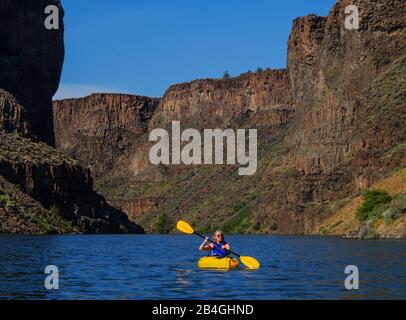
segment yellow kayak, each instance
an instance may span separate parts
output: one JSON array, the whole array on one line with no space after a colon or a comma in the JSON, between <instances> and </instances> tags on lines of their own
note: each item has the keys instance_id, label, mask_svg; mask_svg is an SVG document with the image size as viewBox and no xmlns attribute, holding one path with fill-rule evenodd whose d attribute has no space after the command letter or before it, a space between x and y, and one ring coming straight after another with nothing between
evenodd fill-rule
<instances>
[{"instance_id":1,"label":"yellow kayak","mask_svg":"<svg viewBox=\"0 0 406 320\"><path fill-rule=\"evenodd\" d=\"M199 259L198 263L198 267L202 269L212 269L225 270L229 270L237 268L239 266L239 262L237 259L229 257L221 258L207 256Z\"/></svg>"}]
</instances>

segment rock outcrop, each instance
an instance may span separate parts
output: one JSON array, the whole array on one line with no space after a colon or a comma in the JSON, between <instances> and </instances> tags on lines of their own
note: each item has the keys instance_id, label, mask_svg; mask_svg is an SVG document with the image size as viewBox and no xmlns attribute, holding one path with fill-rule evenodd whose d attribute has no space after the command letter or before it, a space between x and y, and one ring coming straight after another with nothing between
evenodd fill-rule
<instances>
[{"instance_id":1,"label":"rock outcrop","mask_svg":"<svg viewBox=\"0 0 406 320\"><path fill-rule=\"evenodd\" d=\"M321 203L344 197L369 187L389 172L400 166L402 162L398 156L382 159L384 153L405 141L406 134L404 114L405 106L404 94L406 85L401 74L405 71L406 23L406 4L398 1L346 1L342 0L335 5L327 17L309 16L295 20L288 45L288 69L294 102L298 107L289 132L285 140L293 151L296 169L303 175L299 191L299 201L309 209L309 203ZM345 25L345 7L351 4L358 6L360 14L360 23L359 30L346 30ZM307 219L320 210L312 208L303 212L305 232L311 232L315 219Z\"/></svg>"},{"instance_id":2,"label":"rock outcrop","mask_svg":"<svg viewBox=\"0 0 406 320\"><path fill-rule=\"evenodd\" d=\"M284 126L290 122L294 113L288 82L288 76L286 70L272 70L268 69L257 73L247 73L231 79L205 79L175 85L169 88L161 100L141 97L122 95L96 94L80 99L70 99L54 102L54 117L57 149L66 152L75 158L88 164L96 178L96 184L99 190L108 197L109 201L119 207L134 219L158 208L162 198L129 195L144 183L152 181L160 183L171 175L182 175L187 168L172 168L168 170L150 165L148 156L149 148L152 144L148 141L148 132L154 128L169 128L172 120L180 120L183 128L224 128L231 125L263 127Z\"/></svg>"},{"instance_id":3,"label":"rock outcrop","mask_svg":"<svg viewBox=\"0 0 406 320\"><path fill-rule=\"evenodd\" d=\"M405 166L406 160L405 78L406 68L406 3L402 1L339 0L326 18L312 15L294 20L288 44L287 70L268 70L257 73L247 73L235 78L198 80L170 87L156 108L148 124L148 130L169 127L172 121L181 121L182 128L258 128L258 170L254 176L240 177L236 175L236 166L150 166L147 157L149 147L147 133L140 135L132 133L137 141L123 152L118 150L113 160L109 151L102 151L111 170L100 175L96 182L97 187L111 203L117 204L137 222L154 231L173 229L177 219L184 218L205 231L220 227L228 232L304 233L311 234L324 233L320 228L346 200ZM359 6L360 30L347 30L344 25L345 9L348 4ZM91 162L84 154L94 154L89 144L77 158ZM66 117L68 108L61 108L59 119ZM58 125L61 132L68 130L62 122ZM397 231L384 229L386 234L394 235ZM85 141L93 136L85 130ZM79 130L86 128L80 124ZM109 137L104 142L110 144Z\"/></svg>"},{"instance_id":4,"label":"rock outcrop","mask_svg":"<svg viewBox=\"0 0 406 320\"><path fill-rule=\"evenodd\" d=\"M391 63L404 56L406 19L405 5L398 1L381 1L373 2L361 1L341 1L333 8L328 17L309 16L295 20L288 45L288 69L295 105L299 106L289 138L289 142L296 147L298 168L308 174L326 171L352 158L358 153L376 146L381 150L383 145L391 148L405 138L405 129L395 125L399 120L374 109L374 102L368 91L373 81ZM345 7L350 4L358 6L360 14L360 30L346 30L344 21L345 17ZM389 108L391 112L401 114L403 106L401 102L398 106L387 105L392 101L388 99L380 109ZM367 117L376 116L371 123Z\"/></svg>"},{"instance_id":5,"label":"rock outcrop","mask_svg":"<svg viewBox=\"0 0 406 320\"><path fill-rule=\"evenodd\" d=\"M1 39L0 48L0 232L25 233L61 233L74 232L97 233L143 233L142 228L130 221L123 212L110 206L103 197L93 191L93 181L89 171L74 160L58 152L51 147L54 143L52 104L52 97L57 90L64 57L63 30L63 11L60 1L55 0L45 1L5 0L0 2L0 35ZM59 14L59 29L48 30L45 26L45 8L50 5L57 6Z\"/></svg>"},{"instance_id":6,"label":"rock outcrop","mask_svg":"<svg viewBox=\"0 0 406 320\"><path fill-rule=\"evenodd\" d=\"M135 143L136 139L147 131L148 123L159 103L159 99L131 95L117 94L94 94L87 97L76 99L69 99L53 102L56 148L78 159L91 168L94 176L98 176L112 169L113 163L121 155L128 151L131 146Z\"/></svg>"},{"instance_id":7,"label":"rock outcrop","mask_svg":"<svg viewBox=\"0 0 406 320\"><path fill-rule=\"evenodd\" d=\"M76 233L80 231L68 221L64 220L60 214L59 210L54 207L49 210L45 209L40 203L25 193L16 185L9 182L0 175L0 233L25 234L59 234Z\"/></svg>"},{"instance_id":8,"label":"rock outcrop","mask_svg":"<svg viewBox=\"0 0 406 320\"><path fill-rule=\"evenodd\" d=\"M0 48L0 88L12 94L25 109L26 116L24 120L30 123L32 137L52 145L54 144L52 108L52 97L58 88L64 57L64 31L63 18L64 12L59 0L38 0L34 1L18 0L2 0L0 4L0 37L1 41ZM59 8L60 22L59 29L47 30L44 24L46 16L45 9L49 5L54 5Z\"/></svg>"},{"instance_id":9,"label":"rock outcrop","mask_svg":"<svg viewBox=\"0 0 406 320\"><path fill-rule=\"evenodd\" d=\"M283 70L268 70L256 73L246 73L238 77L227 79L204 79L172 86L166 92L149 123L149 131L155 128L168 128L173 120L181 121L182 128L256 128L268 136L276 135L290 123L295 111L290 93L287 72ZM113 203L119 207L135 220L153 222L156 216L150 212L163 212L168 210L161 205L171 205L173 200L182 202L185 209L196 201L203 200L204 192L200 190L195 190L196 194L192 200L185 196L184 184L191 169L186 166L151 166L148 157L148 151L153 144L144 136L138 139L133 151L121 157L115 164L114 168L101 179L96 179L97 188ZM221 173L211 180L212 184L224 178ZM166 192L171 193L168 200ZM195 189L191 185L190 192Z\"/></svg>"},{"instance_id":10,"label":"rock outcrop","mask_svg":"<svg viewBox=\"0 0 406 320\"><path fill-rule=\"evenodd\" d=\"M288 76L286 70L267 70L256 73L246 73L234 78L226 79L205 79L174 85L168 89L150 123L150 128L165 128L170 126L172 120L176 120L187 126L198 129L209 128L223 128L229 126L231 121L240 121L252 113L268 111L276 115L274 119L276 123L281 122L286 123L292 114L292 102L289 89Z\"/></svg>"},{"instance_id":11,"label":"rock outcrop","mask_svg":"<svg viewBox=\"0 0 406 320\"><path fill-rule=\"evenodd\" d=\"M30 135L30 123L26 120L27 118L26 111L11 94L1 89L0 90L0 130L10 133L18 133L25 136Z\"/></svg>"},{"instance_id":12,"label":"rock outcrop","mask_svg":"<svg viewBox=\"0 0 406 320\"><path fill-rule=\"evenodd\" d=\"M103 197L93 192L93 182L89 169L83 169L78 162L42 143L35 143L19 135L0 132L0 175L9 182L17 186L26 194L47 209L54 207L58 208L62 218L73 223L81 232L88 233L140 233L144 231L135 224L129 221L125 214L107 204Z\"/></svg>"}]
</instances>

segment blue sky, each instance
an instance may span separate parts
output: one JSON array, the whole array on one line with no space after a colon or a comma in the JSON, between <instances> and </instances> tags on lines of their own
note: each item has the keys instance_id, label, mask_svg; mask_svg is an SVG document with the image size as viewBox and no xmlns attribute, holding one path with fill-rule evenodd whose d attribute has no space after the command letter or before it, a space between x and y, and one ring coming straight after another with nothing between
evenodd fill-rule
<instances>
[{"instance_id":1,"label":"blue sky","mask_svg":"<svg viewBox=\"0 0 406 320\"><path fill-rule=\"evenodd\" d=\"M54 98L80 97L95 92L123 92L157 97L162 96L169 85L201 78L212 78L221 77L226 69L233 76L259 67L282 68L286 66L287 41L294 18L312 13L326 15L337 0L141 0L62 0L65 11L65 60L60 87Z\"/></svg>"}]
</instances>

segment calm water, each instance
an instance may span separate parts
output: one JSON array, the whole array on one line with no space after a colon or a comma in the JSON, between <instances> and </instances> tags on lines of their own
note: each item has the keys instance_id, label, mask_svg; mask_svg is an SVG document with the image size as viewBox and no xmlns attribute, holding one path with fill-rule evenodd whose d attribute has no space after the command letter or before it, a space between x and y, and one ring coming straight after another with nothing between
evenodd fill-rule
<instances>
[{"instance_id":1,"label":"calm water","mask_svg":"<svg viewBox=\"0 0 406 320\"><path fill-rule=\"evenodd\" d=\"M198 270L196 262L202 254L196 250L201 240L193 236L174 235L88 236L10 236L0 235L0 299L18 298L23 299L320 299L367 299L406 299L406 241L360 241L326 237L254 236L231 236L227 238L236 252L255 257L262 263L261 269L256 271L242 269L225 272ZM347 292L344 287L344 268L348 265L357 265L360 272L360 290ZM60 273L60 290L51 292L44 289L45 265L58 265Z\"/></svg>"}]
</instances>

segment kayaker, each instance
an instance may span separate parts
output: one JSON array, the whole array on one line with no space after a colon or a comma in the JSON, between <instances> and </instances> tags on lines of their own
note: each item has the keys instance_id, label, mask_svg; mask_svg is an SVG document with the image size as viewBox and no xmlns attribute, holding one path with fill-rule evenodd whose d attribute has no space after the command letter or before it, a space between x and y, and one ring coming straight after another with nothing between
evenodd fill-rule
<instances>
[{"instance_id":1,"label":"kayaker","mask_svg":"<svg viewBox=\"0 0 406 320\"><path fill-rule=\"evenodd\" d=\"M230 246L229 243L225 242L223 232L219 230L217 230L214 234L214 240L215 244L209 242L209 238L207 236L204 241L200 246L199 249L201 251L211 251L210 255L212 256L216 256L220 258L224 258L224 257L228 256L228 251L230 250Z\"/></svg>"}]
</instances>

